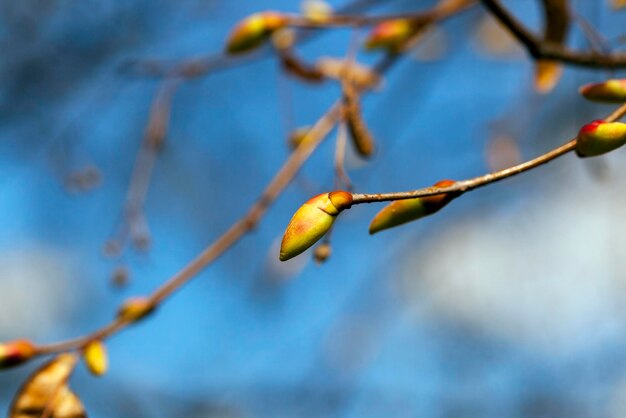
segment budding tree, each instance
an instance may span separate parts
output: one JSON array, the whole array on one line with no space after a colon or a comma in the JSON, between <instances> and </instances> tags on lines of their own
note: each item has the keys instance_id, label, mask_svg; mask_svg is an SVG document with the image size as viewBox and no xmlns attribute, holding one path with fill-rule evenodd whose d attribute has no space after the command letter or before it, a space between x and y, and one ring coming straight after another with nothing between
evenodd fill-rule
<instances>
[{"instance_id":1,"label":"budding tree","mask_svg":"<svg viewBox=\"0 0 626 418\"><path fill-rule=\"evenodd\" d=\"M108 364L106 345L113 336L153 316L159 307L256 227L276 200L294 180L301 168L333 131L338 132L334 160L334 184L302 204L286 225L276 225L276 229L284 232L280 249L274 256L282 261L311 255L320 263L331 257L330 234L346 211L357 211L366 203L381 206L369 226L370 235L393 229L437 213L472 191L529 171L568 154L584 158L604 155L626 144L626 124L619 121L626 113L626 79L606 76L606 71L615 72L626 67L626 54L599 48L576 49L569 46L568 36L574 26L583 22L568 0L536 0L542 11L543 30L532 30L500 0L439 0L432 7L393 15L379 15L364 11L368 5L350 5L334 12L324 3L316 2L301 14L262 10L237 22L221 45L213 45L220 52L206 60L188 60L173 65L139 61L132 65L134 72L160 79L160 87L154 99L123 210L122 233L107 244L107 251L115 255L123 251L128 237L136 247L146 246L148 241L147 224L143 211L153 169L166 141L174 95L182 84L220 70L226 70L254 60L270 57L280 63L282 71L300 83L315 85L322 83L336 83L339 94L322 116L308 126L294 130L289 138L292 152L247 212L176 274L164 280L151 294L131 298L121 305L111 322L85 335L59 342L35 343L25 338L0 344L0 368L16 367L37 358L50 358L45 365L33 373L17 393L9 410L9 417L84 417L87 409L68 383L80 359L94 376L106 375ZM394 77L391 71L395 63L406 58L432 28L463 14L478 12L489 14L525 49L535 68L535 90L547 95L556 87L565 67L574 66L597 70L597 82L579 87L581 100L615 104L615 109L600 120L590 119L559 146L531 159L509 167L467 179L442 179L433 185L399 192L367 191L352 182L344 163L347 146L366 161L387 145L377 141L362 110L362 100L374 90L385 94L384 78ZM311 37L338 28L349 29L355 34L343 57L333 58L300 55L297 49ZM378 60L372 66L359 63L358 57L367 52ZM583 29L592 37L602 37L586 22ZM115 277L121 282L126 272L118 270ZM618 9L623 3L615 1L613 6Z\"/></svg>"}]
</instances>

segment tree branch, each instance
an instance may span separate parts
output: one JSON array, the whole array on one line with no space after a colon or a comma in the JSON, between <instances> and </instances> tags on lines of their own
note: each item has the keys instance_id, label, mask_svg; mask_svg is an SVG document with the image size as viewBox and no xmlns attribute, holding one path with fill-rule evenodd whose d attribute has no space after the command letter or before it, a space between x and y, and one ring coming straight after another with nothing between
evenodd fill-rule
<instances>
[{"instance_id":1,"label":"tree branch","mask_svg":"<svg viewBox=\"0 0 626 418\"><path fill-rule=\"evenodd\" d=\"M154 306L158 306L167 298L179 289L236 243L241 237L254 228L270 206L292 180L319 144L326 138L341 116L341 104L338 102L313 126L308 134L308 139L304 141L295 149L245 216L236 222L222 235L180 271L152 293L147 300ZM116 318L112 322L88 335L74 339L57 343L37 346L37 354L43 355L79 349L92 341L107 338L132 324Z\"/></svg>"},{"instance_id":2,"label":"tree branch","mask_svg":"<svg viewBox=\"0 0 626 418\"><path fill-rule=\"evenodd\" d=\"M488 185L530 170L554 160L576 149L576 143L577 139L574 138L564 144L538 157L520 164L498 171L486 174L482 176L456 182L452 185L447 187L429 187L405 192L370 194L353 194L353 205L358 204L400 200L449 193L462 193ZM613 122L622 118L626 113L626 104L624 104L604 119L608 122Z\"/></svg>"},{"instance_id":3,"label":"tree branch","mask_svg":"<svg viewBox=\"0 0 626 418\"><path fill-rule=\"evenodd\" d=\"M520 43L525 47L528 52L535 60L542 59L559 61L573 65L594 68L626 68L626 54L622 53L611 54L595 52L593 51L589 52L575 51L561 45L548 42L544 42L529 30L506 9L501 4L499 0L480 0L483 4L498 21L503 24Z\"/></svg>"}]
</instances>

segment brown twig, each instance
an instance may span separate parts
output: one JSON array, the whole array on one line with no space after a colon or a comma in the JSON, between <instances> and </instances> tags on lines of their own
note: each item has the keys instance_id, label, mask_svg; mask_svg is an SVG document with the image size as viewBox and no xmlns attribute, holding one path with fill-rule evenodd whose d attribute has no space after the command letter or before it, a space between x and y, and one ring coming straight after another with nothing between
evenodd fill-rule
<instances>
[{"instance_id":1,"label":"brown twig","mask_svg":"<svg viewBox=\"0 0 626 418\"><path fill-rule=\"evenodd\" d=\"M208 247L180 271L152 293L148 299L153 306L158 306L167 298L187 283L200 272L219 257L243 236L255 227L269 207L292 180L309 157L317 147L327 136L341 116L341 104L337 102L311 129L308 140L304 141L295 149L255 203L248 211L245 216L236 222L212 244ZM127 327L131 324L120 319L116 319L103 327L88 335L67 341L51 344L38 346L37 353L43 355L80 349L91 341L105 339Z\"/></svg>"},{"instance_id":2,"label":"brown twig","mask_svg":"<svg viewBox=\"0 0 626 418\"><path fill-rule=\"evenodd\" d=\"M529 54L536 60L541 59L559 61L573 65L594 68L626 68L626 54L620 53L609 54L605 53L578 51L572 50L565 46L554 43L542 41L539 37L529 30L506 9L501 4L499 0L480 0L483 4L511 33L526 49Z\"/></svg>"},{"instance_id":3,"label":"brown twig","mask_svg":"<svg viewBox=\"0 0 626 418\"><path fill-rule=\"evenodd\" d=\"M154 307L158 307L169 297L195 277L204 269L230 248L256 226L270 206L297 174L304 163L337 123L343 116L343 101L340 100L332 106L328 112L318 120L308 133L309 138L301 142L274 177L256 202L248 211L245 216L236 222L223 234L195 258L147 297L148 303ZM113 336L134 323L118 317L106 325L86 335L77 338L50 344L39 345L36 349L38 355L44 355L81 349L94 340L103 340ZM373 68L373 72L382 73L390 69L397 60L398 56L394 54L387 54ZM180 72L168 73L178 76Z\"/></svg>"},{"instance_id":4,"label":"brown twig","mask_svg":"<svg viewBox=\"0 0 626 418\"><path fill-rule=\"evenodd\" d=\"M371 157L375 149L375 141L362 115L360 96L355 86L348 80L344 79L342 84L344 107L344 117L354 148L362 158L366 158Z\"/></svg>"},{"instance_id":5,"label":"brown twig","mask_svg":"<svg viewBox=\"0 0 626 418\"><path fill-rule=\"evenodd\" d=\"M260 59L272 57L270 49L260 49L242 56L231 56L220 53L169 63L159 60L131 60L123 64L120 70L124 72L133 73L141 76L189 79L196 78L221 71L255 62ZM322 21L311 19L293 14L288 25L300 29L313 28L356 27L374 25L383 21L395 18L409 18L428 24L445 20L469 8L477 2L477 0L441 0L440 4L428 10L406 14L375 16L344 15L340 14L332 15ZM339 13L345 13L356 12L378 2L364 1L354 3L339 10ZM319 32L306 32L297 35L298 43L307 40Z\"/></svg>"},{"instance_id":6,"label":"brown twig","mask_svg":"<svg viewBox=\"0 0 626 418\"><path fill-rule=\"evenodd\" d=\"M270 49L257 50L242 56L229 56L222 53L217 53L176 62L168 62L158 59L150 60L146 59L130 60L122 64L119 71L136 74L141 76L191 79L200 77L239 66L255 62L260 59L273 57ZM382 0L356 0L338 9L338 13L356 13L372 7ZM304 32L297 36L298 43L309 39L320 32Z\"/></svg>"},{"instance_id":7,"label":"brown twig","mask_svg":"<svg viewBox=\"0 0 626 418\"><path fill-rule=\"evenodd\" d=\"M285 48L283 49L277 49L278 56L280 60L282 68L289 74L293 75L299 78L300 80L312 83L319 83L325 80L325 74L316 66L308 63L303 60L296 55L292 48Z\"/></svg>"},{"instance_id":8,"label":"brown twig","mask_svg":"<svg viewBox=\"0 0 626 418\"><path fill-rule=\"evenodd\" d=\"M163 147L167 134L171 113L171 104L176 90L179 84L179 79L167 79L162 82L153 101L143 140L135 162L125 201L120 229L113 241L117 241L120 248L124 245L125 239L129 234L134 245L139 249L144 249L148 246L150 237L148 224L144 214L144 206L157 158Z\"/></svg>"},{"instance_id":9,"label":"brown twig","mask_svg":"<svg viewBox=\"0 0 626 418\"><path fill-rule=\"evenodd\" d=\"M360 27L372 26L385 21L399 19L410 20L418 24L427 24L446 19L459 13L459 12L469 8L475 4L477 0L440 0L438 4L428 10L404 13L374 16L370 16L338 14L328 16L322 19L313 19L297 15L290 16L289 26L293 27L308 28L334 28L351 27L355 28Z\"/></svg>"},{"instance_id":10,"label":"brown twig","mask_svg":"<svg viewBox=\"0 0 626 418\"><path fill-rule=\"evenodd\" d=\"M462 193L488 185L536 168L572 151L576 148L576 143L577 139L574 138L564 144L538 157L520 164L505 169L469 179L456 182L452 185L447 187L430 187L404 192L372 194L353 194L353 205L358 204L400 200L449 193ZM626 104L624 104L607 117L606 116L605 121L612 122L622 118L626 113Z\"/></svg>"}]
</instances>

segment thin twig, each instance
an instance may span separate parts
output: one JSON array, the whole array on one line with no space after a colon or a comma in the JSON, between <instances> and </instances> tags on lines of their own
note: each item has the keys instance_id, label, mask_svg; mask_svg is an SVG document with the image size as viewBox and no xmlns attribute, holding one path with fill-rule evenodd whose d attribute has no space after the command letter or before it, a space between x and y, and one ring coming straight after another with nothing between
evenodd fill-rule
<instances>
[{"instance_id":1,"label":"thin twig","mask_svg":"<svg viewBox=\"0 0 626 418\"><path fill-rule=\"evenodd\" d=\"M255 227L269 207L292 180L309 157L321 142L326 138L337 122L341 113L341 108L340 104L334 104L331 108L311 129L307 135L308 139L302 142L277 173L256 202L242 219L237 222L217 240L175 276L154 292L150 298L154 303L158 304L181 287L206 266L222 254L236 242L246 233Z\"/></svg>"},{"instance_id":2,"label":"thin twig","mask_svg":"<svg viewBox=\"0 0 626 418\"><path fill-rule=\"evenodd\" d=\"M242 56L232 56L226 55L221 52L170 63L160 59L135 59L124 62L120 68L120 72L135 74L141 76L192 79L258 61L260 59L273 57L270 49L260 49ZM356 0L338 9L337 13L357 13L369 9L382 0ZM297 38L298 43L311 39L321 32L307 32L299 33Z\"/></svg>"},{"instance_id":3,"label":"thin twig","mask_svg":"<svg viewBox=\"0 0 626 418\"><path fill-rule=\"evenodd\" d=\"M163 147L167 134L171 113L171 104L176 90L179 84L179 79L166 79L160 85L153 101L143 140L137 155L127 192L121 224L118 236L112 239L118 241L120 247L124 245L126 238L129 234L134 245L140 249L145 249L149 242L149 229L144 212L144 206L157 158Z\"/></svg>"},{"instance_id":4,"label":"thin twig","mask_svg":"<svg viewBox=\"0 0 626 418\"><path fill-rule=\"evenodd\" d=\"M165 62L161 60L130 60L123 64L119 71L150 77L158 77L192 79L236 67L253 63L261 59L272 57L270 49L258 49L242 56L233 56L217 53L184 60L180 62ZM375 16L341 15L342 12L348 13L357 11L361 8L369 7L374 2L368 1L355 3L339 10L339 14L332 15L322 21L311 19L297 15L290 16L289 26L303 29L310 28L357 27L374 25L383 21L396 18L407 18L426 23L433 23L448 19L469 8L476 3L476 0L442 0L443 6L439 5L425 11L394 15ZM318 31L307 31L297 35L297 43L307 40L318 33ZM446 3L454 5L449 7ZM363 7L358 7L363 3Z\"/></svg>"},{"instance_id":5,"label":"thin twig","mask_svg":"<svg viewBox=\"0 0 626 418\"><path fill-rule=\"evenodd\" d=\"M491 184L530 170L536 168L572 151L576 149L576 143L577 139L574 138L564 144L540 156L528 161L505 169L469 179L456 182L452 185L447 187L429 187L405 192L370 194L353 194L353 205L358 204L400 200L449 193L462 193ZM605 121L612 122L622 118L626 113L626 104L624 104L607 117L606 116Z\"/></svg>"},{"instance_id":6,"label":"thin twig","mask_svg":"<svg viewBox=\"0 0 626 418\"><path fill-rule=\"evenodd\" d=\"M375 25L385 21L401 19L413 21L418 24L428 24L443 20L456 15L460 12L468 9L476 3L476 0L440 0L440 2L430 9L423 11L374 16L370 16L338 14L331 15L321 19L312 19L307 17L296 15L291 16L289 20L289 26L304 28L336 28L351 27L355 28Z\"/></svg>"},{"instance_id":7,"label":"thin twig","mask_svg":"<svg viewBox=\"0 0 626 418\"><path fill-rule=\"evenodd\" d=\"M300 143L277 173L256 202L248 211L246 215L235 223L222 235L180 271L152 293L148 298L153 306L158 306L167 298L187 283L200 272L220 256L248 232L254 228L270 206L296 175L302 166L317 147L328 135L341 116L341 103L336 103L331 108L311 129L308 139ZM127 327L131 323L116 319L104 327L88 335L67 341L51 344L38 346L37 353L42 355L79 349L92 341L105 339Z\"/></svg>"},{"instance_id":8,"label":"thin twig","mask_svg":"<svg viewBox=\"0 0 626 418\"><path fill-rule=\"evenodd\" d=\"M348 134L345 122L341 122L338 127L336 140L335 161L335 177L336 175L335 184L336 188L350 190L352 189L352 182L345 169L345 154Z\"/></svg>"},{"instance_id":9,"label":"thin twig","mask_svg":"<svg viewBox=\"0 0 626 418\"><path fill-rule=\"evenodd\" d=\"M523 44L527 51L533 58L537 60L541 59L559 61L573 65L594 68L626 68L626 54L620 53L609 54L605 53L576 51L570 49L563 45L543 41L529 30L506 9L501 4L499 0L480 0L483 4L512 34L519 42Z\"/></svg>"},{"instance_id":10,"label":"thin twig","mask_svg":"<svg viewBox=\"0 0 626 418\"><path fill-rule=\"evenodd\" d=\"M332 106L328 112L318 120L308 133L310 137L300 143L277 173L256 202L250 208L245 216L236 222L223 234L181 270L147 297L150 306L159 307L165 300L190 281L209 265L230 248L257 225L269 207L293 179L313 152L343 116L343 101L340 100ZM44 355L81 349L94 340L103 340L114 335L133 324L121 318L115 318L111 322L89 334L74 339L37 346L37 355ZM399 56L395 54L387 54L372 68L380 74L390 69Z\"/></svg>"}]
</instances>

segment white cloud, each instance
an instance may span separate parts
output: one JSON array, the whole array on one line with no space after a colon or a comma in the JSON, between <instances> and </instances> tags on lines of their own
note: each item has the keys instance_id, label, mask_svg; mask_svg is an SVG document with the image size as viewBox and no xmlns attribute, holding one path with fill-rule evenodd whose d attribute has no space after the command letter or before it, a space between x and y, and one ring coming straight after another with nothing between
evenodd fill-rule
<instances>
[{"instance_id":1,"label":"white cloud","mask_svg":"<svg viewBox=\"0 0 626 418\"><path fill-rule=\"evenodd\" d=\"M30 247L0 251L0 339L37 336L63 324L77 296L74 292L81 292L72 288L70 279L70 264L66 256L62 252L43 247Z\"/></svg>"},{"instance_id":2,"label":"white cloud","mask_svg":"<svg viewBox=\"0 0 626 418\"><path fill-rule=\"evenodd\" d=\"M620 191L625 183L612 179L604 184L588 184L561 189L539 196L529 196L522 207L511 210L482 213L480 217L466 218L432 234L427 245L421 246L408 255L402 276L412 308L450 318L486 333L548 353L559 355L592 348L624 335L626 320L623 308L626 304L626 220L624 213L626 198Z\"/></svg>"}]
</instances>

